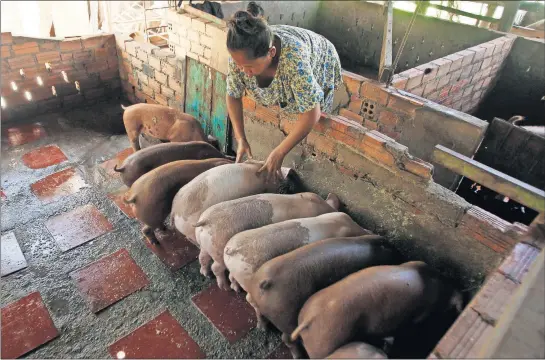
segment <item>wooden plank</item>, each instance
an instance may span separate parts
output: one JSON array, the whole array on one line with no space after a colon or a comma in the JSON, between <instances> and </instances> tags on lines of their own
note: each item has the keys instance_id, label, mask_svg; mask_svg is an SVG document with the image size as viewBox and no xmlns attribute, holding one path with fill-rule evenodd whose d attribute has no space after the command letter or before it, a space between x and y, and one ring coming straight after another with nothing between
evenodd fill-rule
<instances>
[{"instance_id":1,"label":"wooden plank","mask_svg":"<svg viewBox=\"0 0 545 360\"><path fill-rule=\"evenodd\" d=\"M228 131L227 127L228 119L228 115L226 101L226 76L220 72L214 71L213 81L212 106L211 123L211 134L217 138L220 144L222 151L227 151L227 141Z\"/></svg>"},{"instance_id":2,"label":"wooden plank","mask_svg":"<svg viewBox=\"0 0 545 360\"><path fill-rule=\"evenodd\" d=\"M462 175L522 204L541 213L545 212L545 191L541 190L512 177L460 154L441 145L437 145L434 150L433 155L433 161L458 174Z\"/></svg>"},{"instance_id":3,"label":"wooden plank","mask_svg":"<svg viewBox=\"0 0 545 360\"><path fill-rule=\"evenodd\" d=\"M205 12L195 8L188 4L188 5L183 6L183 10L188 13L199 17L215 23L222 26L226 26L227 25L226 21L223 20Z\"/></svg>"},{"instance_id":4,"label":"wooden plank","mask_svg":"<svg viewBox=\"0 0 545 360\"><path fill-rule=\"evenodd\" d=\"M446 11L453 14L467 17L471 18L492 23L495 23L500 21L500 19L496 19L492 17L474 14L472 13L456 9L449 7L436 4L431 4L427 5L430 8L437 8L435 9Z\"/></svg>"},{"instance_id":5,"label":"wooden plank","mask_svg":"<svg viewBox=\"0 0 545 360\"><path fill-rule=\"evenodd\" d=\"M386 5L385 12L385 18L383 38L381 54L379 69L379 76L378 78L380 82L383 82L383 77L385 69L390 69L388 72L388 76L391 71L392 63L392 49L393 45L392 40L393 18L393 0L388 0Z\"/></svg>"},{"instance_id":6,"label":"wooden plank","mask_svg":"<svg viewBox=\"0 0 545 360\"><path fill-rule=\"evenodd\" d=\"M211 84L211 79L209 73L210 69L205 65L200 63L192 58L188 58L187 65L187 77L185 105L186 112L195 117L201 124L206 134L210 134L211 127L210 124L211 102L211 96L210 92Z\"/></svg>"}]
</instances>

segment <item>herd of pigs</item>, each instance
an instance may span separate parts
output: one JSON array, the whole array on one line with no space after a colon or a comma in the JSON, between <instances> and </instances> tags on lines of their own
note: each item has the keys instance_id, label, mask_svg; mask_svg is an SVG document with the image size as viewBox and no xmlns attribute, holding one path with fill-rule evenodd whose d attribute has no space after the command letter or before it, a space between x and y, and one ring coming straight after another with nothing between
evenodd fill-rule
<instances>
[{"instance_id":1,"label":"herd of pigs","mask_svg":"<svg viewBox=\"0 0 545 360\"><path fill-rule=\"evenodd\" d=\"M396 348L399 338L419 332L419 326L449 311L460 312L463 306L462 294L421 260L405 262L400 254L384 238L361 227L346 214L339 211L339 198L330 193L326 200L311 192L293 193L289 168L282 168L282 178L275 182L266 182L266 176L256 174L263 162L250 160L237 164L204 139L184 139L189 141L154 144L146 147L136 146L141 130L148 130L161 122L161 116L154 115L150 125L135 126L140 130L128 135L135 150L116 170L129 189L124 200L131 205L137 219L144 224L142 232L154 246L160 246L161 233L167 232L166 221L170 214L170 229L179 232L200 248L200 273L205 276L214 274L219 288L224 290L247 291L246 299L255 310L259 328L265 329L269 322L282 332L282 338L295 358L370 358L405 357L406 353ZM124 116L125 127L130 120L131 108L153 109L134 104L126 110Z\"/></svg>"}]
</instances>

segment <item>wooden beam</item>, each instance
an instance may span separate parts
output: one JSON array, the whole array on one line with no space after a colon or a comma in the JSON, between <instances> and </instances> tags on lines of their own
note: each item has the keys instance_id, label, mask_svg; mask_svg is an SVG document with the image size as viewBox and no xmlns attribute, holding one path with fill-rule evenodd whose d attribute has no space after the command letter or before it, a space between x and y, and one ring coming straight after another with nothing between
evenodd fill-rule
<instances>
[{"instance_id":1,"label":"wooden beam","mask_svg":"<svg viewBox=\"0 0 545 360\"><path fill-rule=\"evenodd\" d=\"M498 25L498 31L505 32L509 32L513 26L521 1L508 1L504 6L503 14Z\"/></svg>"},{"instance_id":2,"label":"wooden beam","mask_svg":"<svg viewBox=\"0 0 545 360\"><path fill-rule=\"evenodd\" d=\"M441 145L437 145L434 150L433 155L433 161L458 174L462 175L519 203L540 213L545 213L545 191L539 189L469 158Z\"/></svg>"},{"instance_id":3,"label":"wooden beam","mask_svg":"<svg viewBox=\"0 0 545 360\"><path fill-rule=\"evenodd\" d=\"M381 54L379 69L379 75L378 79L380 83L384 81L382 80L385 69L389 69L387 78L389 78L389 73L394 70L390 67L392 67L392 50L393 44L392 40L393 20L393 0L388 0L385 6L385 17L383 38Z\"/></svg>"},{"instance_id":4,"label":"wooden beam","mask_svg":"<svg viewBox=\"0 0 545 360\"><path fill-rule=\"evenodd\" d=\"M474 14L472 13L460 10L445 6L434 4L429 4L428 7L430 8L434 8L452 13L456 15L465 16L467 17L492 23L495 23L500 21L500 19L496 19L492 17Z\"/></svg>"},{"instance_id":5,"label":"wooden beam","mask_svg":"<svg viewBox=\"0 0 545 360\"><path fill-rule=\"evenodd\" d=\"M188 4L183 6L183 10L186 12L199 17L215 23L222 26L226 26L227 22L222 19L216 17L216 16L209 14L194 7Z\"/></svg>"}]
</instances>

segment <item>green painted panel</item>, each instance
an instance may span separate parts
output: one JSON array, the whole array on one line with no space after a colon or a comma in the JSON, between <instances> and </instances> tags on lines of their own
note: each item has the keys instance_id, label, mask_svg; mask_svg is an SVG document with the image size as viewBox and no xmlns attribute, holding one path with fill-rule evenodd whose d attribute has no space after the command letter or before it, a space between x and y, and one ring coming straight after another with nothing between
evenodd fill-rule
<instances>
[{"instance_id":1,"label":"green painted panel","mask_svg":"<svg viewBox=\"0 0 545 360\"><path fill-rule=\"evenodd\" d=\"M211 129L211 134L217 138L220 144L220 148L225 152L227 149L228 125L227 127L228 119L228 115L226 103L226 76L218 71L214 71L214 79L212 99Z\"/></svg>"},{"instance_id":2,"label":"green painted panel","mask_svg":"<svg viewBox=\"0 0 545 360\"><path fill-rule=\"evenodd\" d=\"M212 126L210 122L211 106L211 89L212 81L211 70L205 65L193 59L189 58L187 60L187 77L185 107L185 112L195 117L200 123L207 135L211 133Z\"/></svg>"}]
</instances>

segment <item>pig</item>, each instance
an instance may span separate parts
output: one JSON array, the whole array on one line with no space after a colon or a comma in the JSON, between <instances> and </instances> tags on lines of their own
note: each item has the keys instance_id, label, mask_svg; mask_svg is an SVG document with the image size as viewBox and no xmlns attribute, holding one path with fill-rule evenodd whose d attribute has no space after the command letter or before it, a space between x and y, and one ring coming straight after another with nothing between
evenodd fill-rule
<instances>
[{"instance_id":1,"label":"pig","mask_svg":"<svg viewBox=\"0 0 545 360\"><path fill-rule=\"evenodd\" d=\"M461 293L448 283L440 278L428 265L420 261L412 261L399 265L382 265L361 270L314 294L306 301L298 316L298 325L291 335L291 341L295 341L300 337L310 358L323 358L341 346L352 341L392 336L412 325L419 324L435 313L441 313L456 307L457 313L461 312L463 299Z\"/></svg>"},{"instance_id":2,"label":"pig","mask_svg":"<svg viewBox=\"0 0 545 360\"><path fill-rule=\"evenodd\" d=\"M254 273L266 262L276 257L287 253L307 244L332 237L358 236L372 233L356 224L347 214L340 212L333 212L314 217L288 220L239 233L231 238L225 247L224 254L224 262L230 273L229 278L232 288L237 291L243 290L248 291L250 282ZM267 322L261 315L249 292L245 298L255 308L259 328L264 328Z\"/></svg>"},{"instance_id":3,"label":"pig","mask_svg":"<svg viewBox=\"0 0 545 360\"><path fill-rule=\"evenodd\" d=\"M349 275L362 269L379 265L396 265L402 262L400 254L380 235L364 235L357 237L347 237L326 239L306 245L297 249L268 261L261 266L255 273L249 284L248 292L262 315L283 333L282 338L291 351L294 358L301 358L302 354L298 344L290 343L290 336L297 326L298 315L306 300L318 291L327 287Z\"/></svg>"},{"instance_id":4,"label":"pig","mask_svg":"<svg viewBox=\"0 0 545 360\"><path fill-rule=\"evenodd\" d=\"M223 202L261 193L281 192L288 188L288 181L289 168L282 168L283 180L279 182L267 182L265 175L256 173L263 166L263 162L250 160L243 163L230 164L208 170L195 178L179 190L173 201L171 216L172 223L177 230L189 240L197 245L195 230L195 226L203 212L213 205Z\"/></svg>"},{"instance_id":5,"label":"pig","mask_svg":"<svg viewBox=\"0 0 545 360\"><path fill-rule=\"evenodd\" d=\"M125 185L129 187L142 175L160 166L173 161L180 160L199 160L211 158L224 158L225 156L211 145L205 142L197 141L196 142L178 143L168 143L155 145L132 154L126 158L120 167L115 166L114 171L119 172L122 180Z\"/></svg>"},{"instance_id":6,"label":"pig","mask_svg":"<svg viewBox=\"0 0 545 360\"><path fill-rule=\"evenodd\" d=\"M170 142L171 141L154 138L142 132L139 137L138 140L141 149L142 149L155 145ZM218 139L210 135L208 135L207 138L207 142L213 146L217 149L220 150L220 145Z\"/></svg>"},{"instance_id":7,"label":"pig","mask_svg":"<svg viewBox=\"0 0 545 360\"><path fill-rule=\"evenodd\" d=\"M257 228L270 224L296 218L312 217L330 212L338 211L339 201L335 194L329 194L326 201L314 193L307 192L292 195L272 194L259 194L216 204L202 213L196 226L196 241L201 246L199 259L201 266L201 274L207 276L213 259L212 269L220 289L229 290L229 285L225 273L226 268L223 260L224 248L231 237L243 231Z\"/></svg>"},{"instance_id":8,"label":"pig","mask_svg":"<svg viewBox=\"0 0 545 360\"><path fill-rule=\"evenodd\" d=\"M141 231L152 244L159 244L159 243L154 233L155 229L165 230L164 225L164 220L171 211L173 198L179 189L201 173L214 167L231 163L233 161L223 158L213 158L204 160L181 160L172 162L162 165L143 175L134 182L128 192L125 200L133 209L136 218L145 224Z\"/></svg>"},{"instance_id":9,"label":"pig","mask_svg":"<svg viewBox=\"0 0 545 360\"><path fill-rule=\"evenodd\" d=\"M363 342L353 342L340 347L327 357L325 359L388 359L387 355L381 350L374 346Z\"/></svg>"},{"instance_id":10,"label":"pig","mask_svg":"<svg viewBox=\"0 0 545 360\"><path fill-rule=\"evenodd\" d=\"M142 132L156 139L174 142L207 141L204 132L199 122L192 116L167 106L155 104L139 103L127 107L120 105L124 111L123 118L123 122L132 147L136 153L140 148L139 137Z\"/></svg>"}]
</instances>

